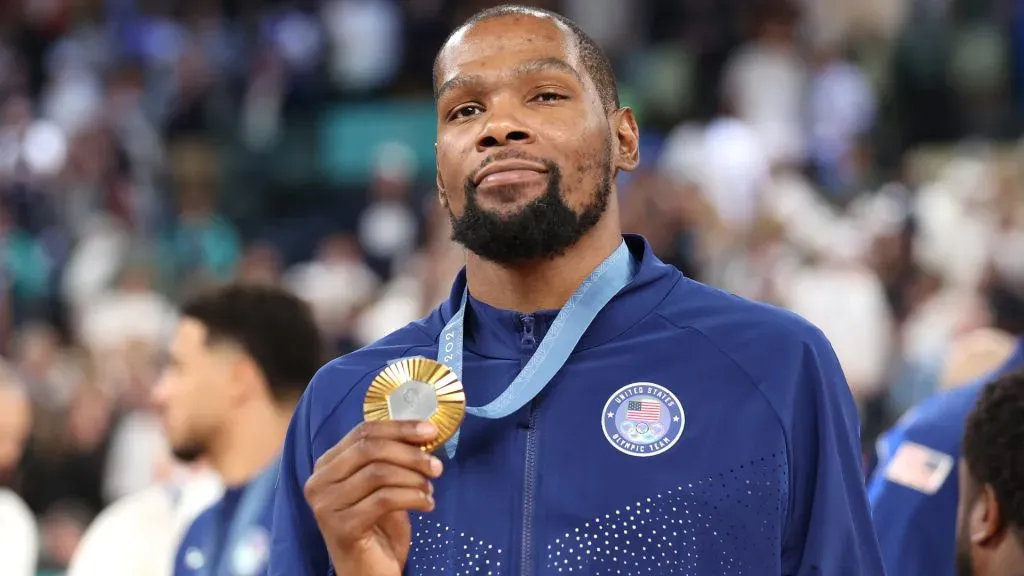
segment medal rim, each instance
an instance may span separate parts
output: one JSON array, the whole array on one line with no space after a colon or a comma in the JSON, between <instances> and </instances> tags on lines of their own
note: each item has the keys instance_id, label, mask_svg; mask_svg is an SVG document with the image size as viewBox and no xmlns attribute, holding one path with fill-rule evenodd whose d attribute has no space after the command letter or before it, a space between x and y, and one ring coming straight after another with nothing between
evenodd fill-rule
<instances>
[{"instance_id":1,"label":"medal rim","mask_svg":"<svg viewBox=\"0 0 1024 576\"><path fill-rule=\"evenodd\" d=\"M375 421L392 420L388 404L388 396L400 386L412 381L422 382L432 387L437 400L437 410L427 419L438 429L438 434L434 441L422 446L423 451L432 452L444 444L455 435L465 417L466 409L466 400L463 385L455 373L447 365L425 357L414 357L397 360L388 365L375 376L368 389L364 400L363 411L365 421Z\"/></svg>"}]
</instances>

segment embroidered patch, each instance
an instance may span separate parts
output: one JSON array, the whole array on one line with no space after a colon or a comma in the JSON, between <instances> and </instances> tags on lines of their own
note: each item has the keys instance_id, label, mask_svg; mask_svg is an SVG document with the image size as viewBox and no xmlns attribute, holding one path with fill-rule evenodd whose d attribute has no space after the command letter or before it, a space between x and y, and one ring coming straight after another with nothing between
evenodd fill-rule
<instances>
[{"instance_id":1,"label":"embroidered patch","mask_svg":"<svg viewBox=\"0 0 1024 576\"><path fill-rule=\"evenodd\" d=\"M233 570L239 576L254 576L265 570L269 559L270 539L267 530L257 525L247 532L232 552Z\"/></svg>"},{"instance_id":2,"label":"embroidered patch","mask_svg":"<svg viewBox=\"0 0 1024 576\"><path fill-rule=\"evenodd\" d=\"M647 457L660 454L671 448L681 436L685 423L685 415L681 404L676 396L664 386L648 382L636 382L623 387L614 393L605 404L602 414L602 427L606 439L619 451L632 456Z\"/></svg>"},{"instance_id":3,"label":"embroidered patch","mask_svg":"<svg viewBox=\"0 0 1024 576\"><path fill-rule=\"evenodd\" d=\"M944 483L953 468L954 460L952 456L913 442L904 441L897 448L885 470L885 478L891 482L896 483L928 495L936 493Z\"/></svg>"}]
</instances>

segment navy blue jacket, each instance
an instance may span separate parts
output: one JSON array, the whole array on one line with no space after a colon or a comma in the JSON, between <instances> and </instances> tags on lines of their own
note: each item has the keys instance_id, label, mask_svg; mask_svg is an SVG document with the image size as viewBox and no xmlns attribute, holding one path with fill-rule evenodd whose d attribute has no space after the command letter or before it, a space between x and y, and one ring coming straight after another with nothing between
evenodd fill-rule
<instances>
[{"instance_id":1,"label":"navy blue jacket","mask_svg":"<svg viewBox=\"0 0 1024 576\"><path fill-rule=\"evenodd\" d=\"M174 576L262 576L266 574L269 558L271 526L274 512L274 494L269 490L262 490L258 484L261 480L254 480L246 484L227 487L219 500L196 517L192 522L178 545L174 563ZM239 521L240 509L244 507L249 490L256 490L256 501L248 504L254 505L255 514L249 519L252 524L235 526ZM273 481L273 469L266 472L269 481ZM237 540L233 541L233 529L237 529Z\"/></svg>"},{"instance_id":2,"label":"navy blue jacket","mask_svg":"<svg viewBox=\"0 0 1024 576\"><path fill-rule=\"evenodd\" d=\"M537 399L502 421L466 417L457 453L435 485L436 511L412 516L414 535L406 574L691 574L700 576L754 574L881 576L883 572L863 484L857 411L831 345L818 329L791 313L739 298L693 281L658 260L640 236L625 237L639 265L636 277L600 312L564 366ZM325 576L330 559L302 491L317 458L362 420L363 397L372 378L392 359L415 355L436 357L439 332L458 307L465 284L464 271L454 283L450 299L426 317L363 349L325 365L315 377L297 411L287 437L276 501L269 575L274 576ZM499 310L472 299L467 308L464 379L469 405L484 405L499 395L527 362L556 313L523 314Z\"/></svg>"},{"instance_id":3,"label":"navy blue jacket","mask_svg":"<svg viewBox=\"0 0 1024 576\"><path fill-rule=\"evenodd\" d=\"M908 412L895 427L881 437L878 447L879 463L869 482L869 494L873 517L886 568L889 574L903 576L955 576L955 537L958 495L958 479L956 465L959 459L966 418L976 404L985 385L1001 375L1017 369L1024 369L1024 339L1021 339L1015 351L1005 363L993 373L956 389L933 396Z\"/></svg>"}]
</instances>

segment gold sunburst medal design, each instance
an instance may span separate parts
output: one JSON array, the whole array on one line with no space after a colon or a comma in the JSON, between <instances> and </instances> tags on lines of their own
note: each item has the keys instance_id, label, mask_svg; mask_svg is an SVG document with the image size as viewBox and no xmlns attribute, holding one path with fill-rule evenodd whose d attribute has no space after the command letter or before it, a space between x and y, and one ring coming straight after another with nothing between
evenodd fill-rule
<instances>
[{"instance_id":1,"label":"gold sunburst medal design","mask_svg":"<svg viewBox=\"0 0 1024 576\"><path fill-rule=\"evenodd\" d=\"M429 420L439 430L436 439L422 448L426 451L432 452L451 438L459 428L465 416L466 400L462 383L453 371L443 364L425 357L415 357L398 360L389 365L374 378L364 399L364 417L365 421L384 420Z\"/></svg>"}]
</instances>

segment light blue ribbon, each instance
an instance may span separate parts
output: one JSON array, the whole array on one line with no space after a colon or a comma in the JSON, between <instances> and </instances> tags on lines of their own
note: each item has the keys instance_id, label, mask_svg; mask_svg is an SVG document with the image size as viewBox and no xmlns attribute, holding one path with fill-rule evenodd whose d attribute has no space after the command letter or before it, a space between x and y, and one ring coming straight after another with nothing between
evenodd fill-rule
<instances>
[{"instance_id":1,"label":"light blue ribbon","mask_svg":"<svg viewBox=\"0 0 1024 576\"><path fill-rule=\"evenodd\" d=\"M235 572L229 568L235 549L241 544L241 540L253 526L259 525L261 515L274 496L280 464L279 459L249 483L242 496L235 514L231 521L226 542L213 542L212 547L204 547L207 562L198 572L203 576L232 576ZM214 567L210 561L217 546L225 545L218 555L218 564Z\"/></svg>"},{"instance_id":2,"label":"light blue ribbon","mask_svg":"<svg viewBox=\"0 0 1024 576\"><path fill-rule=\"evenodd\" d=\"M489 419L500 419L517 411L538 395L563 366L585 332L602 309L616 294L631 282L635 272L635 261L626 245L623 241L619 247L592 272L577 289L558 314L535 352L526 365L509 386L495 399L484 406L467 408L467 414ZM463 295L460 307L444 328L440 337L437 360L450 368L462 380L463 366L464 320L468 293L468 288ZM447 456L454 459L458 443L459 430L445 445Z\"/></svg>"}]
</instances>

